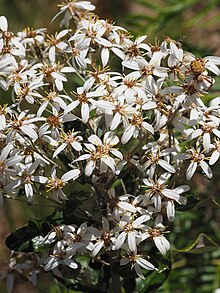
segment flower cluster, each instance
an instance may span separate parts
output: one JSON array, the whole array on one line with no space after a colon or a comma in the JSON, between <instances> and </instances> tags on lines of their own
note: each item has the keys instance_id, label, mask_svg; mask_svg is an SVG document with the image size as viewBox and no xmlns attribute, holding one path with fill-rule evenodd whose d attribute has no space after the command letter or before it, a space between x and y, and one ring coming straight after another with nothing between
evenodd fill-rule
<instances>
[{"instance_id":1,"label":"flower cluster","mask_svg":"<svg viewBox=\"0 0 220 293\"><path fill-rule=\"evenodd\" d=\"M219 74L220 57L212 56L201 58L183 50L181 44L167 37L159 45L146 44L147 35L133 39L127 30L108 21L102 20L93 14L94 6L88 1L67 1L60 6L60 11L56 17L64 13L64 17L61 24L65 28L54 36L48 35L44 29L35 30L28 28L15 34L9 30L5 16L0 16L0 87L11 95L11 102L7 105L3 102L0 108L0 191L1 199L25 196L30 204L36 204L39 197L43 197L54 204L65 214L66 207L82 214L76 222L65 222L64 216L62 223L39 236L44 237L41 244L42 249L36 252L39 258L39 265L46 271L52 270L61 277L59 269L64 266L79 270L78 256L85 255L109 267L114 261L123 268L135 269L136 276L144 278L143 270L157 270L158 265L151 253L154 245L163 256L169 251L170 245L165 236L170 222L175 221L175 207L187 204L187 191L191 188L186 184L196 172L201 172L206 178L212 178L211 166L217 162L220 156L220 98L213 98L208 105L204 101L209 89L214 83L214 76ZM84 188L87 197L85 205L80 209L74 206L74 200L78 200L80 188Z\"/></svg>"}]
</instances>

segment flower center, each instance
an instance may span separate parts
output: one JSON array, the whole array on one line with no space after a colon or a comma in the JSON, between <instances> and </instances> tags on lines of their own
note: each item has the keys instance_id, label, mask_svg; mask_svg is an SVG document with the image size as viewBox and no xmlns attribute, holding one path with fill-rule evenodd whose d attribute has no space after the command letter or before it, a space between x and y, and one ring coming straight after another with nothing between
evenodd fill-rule
<instances>
[{"instance_id":1,"label":"flower center","mask_svg":"<svg viewBox=\"0 0 220 293\"><path fill-rule=\"evenodd\" d=\"M52 127L58 128L60 125L60 121L58 116L49 116L47 119L48 124Z\"/></svg>"},{"instance_id":2,"label":"flower center","mask_svg":"<svg viewBox=\"0 0 220 293\"><path fill-rule=\"evenodd\" d=\"M193 74L196 75L200 75L205 69L205 65L206 61L204 59L200 58L196 58L195 60L191 61L190 66L190 68Z\"/></svg>"}]
</instances>

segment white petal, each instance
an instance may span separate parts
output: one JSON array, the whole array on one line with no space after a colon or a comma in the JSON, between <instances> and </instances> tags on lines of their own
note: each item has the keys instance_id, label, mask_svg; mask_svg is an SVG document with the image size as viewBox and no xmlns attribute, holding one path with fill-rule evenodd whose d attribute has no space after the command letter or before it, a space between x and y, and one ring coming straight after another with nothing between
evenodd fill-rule
<instances>
[{"instance_id":1,"label":"white petal","mask_svg":"<svg viewBox=\"0 0 220 293\"><path fill-rule=\"evenodd\" d=\"M72 259L68 258L66 258L63 260L64 264L65 264L71 268L73 269L77 269L78 267L77 263L75 263Z\"/></svg>"},{"instance_id":2,"label":"white petal","mask_svg":"<svg viewBox=\"0 0 220 293\"><path fill-rule=\"evenodd\" d=\"M90 160L86 166L85 170L85 174L86 176L90 176L94 170L95 168L95 162L91 160Z\"/></svg>"},{"instance_id":3,"label":"white petal","mask_svg":"<svg viewBox=\"0 0 220 293\"><path fill-rule=\"evenodd\" d=\"M89 109L89 105L86 103L82 103L81 108L81 114L83 123L87 123L89 119L90 110Z\"/></svg>"},{"instance_id":4,"label":"white petal","mask_svg":"<svg viewBox=\"0 0 220 293\"><path fill-rule=\"evenodd\" d=\"M48 271L53 269L59 265L59 264L58 260L54 257L52 257L48 258L45 262L47 262L44 268L45 271Z\"/></svg>"},{"instance_id":5,"label":"white petal","mask_svg":"<svg viewBox=\"0 0 220 293\"><path fill-rule=\"evenodd\" d=\"M7 31L8 29L8 24L7 20L5 16L1 16L0 19L0 29L3 31Z\"/></svg>"},{"instance_id":6,"label":"white petal","mask_svg":"<svg viewBox=\"0 0 220 293\"><path fill-rule=\"evenodd\" d=\"M110 129L113 130L117 128L121 121L121 114L117 112L115 113L117 114L115 114L113 119L111 123Z\"/></svg>"},{"instance_id":7,"label":"white petal","mask_svg":"<svg viewBox=\"0 0 220 293\"><path fill-rule=\"evenodd\" d=\"M159 162L159 165L167 171L171 173L175 173L176 171L174 167L164 160L160 159L159 158L158 164Z\"/></svg>"},{"instance_id":8,"label":"white petal","mask_svg":"<svg viewBox=\"0 0 220 293\"><path fill-rule=\"evenodd\" d=\"M66 148L67 144L65 143L64 143L60 145L56 150L53 155L53 158L55 158L60 152Z\"/></svg>"},{"instance_id":9,"label":"white petal","mask_svg":"<svg viewBox=\"0 0 220 293\"><path fill-rule=\"evenodd\" d=\"M187 169L186 174L186 179L189 180L191 179L195 172L197 167L197 162L191 162Z\"/></svg>"},{"instance_id":10,"label":"white petal","mask_svg":"<svg viewBox=\"0 0 220 293\"><path fill-rule=\"evenodd\" d=\"M131 138L133 135L135 130L135 126L134 125L130 125L127 127L126 128L122 136L121 140L122 144L126 144Z\"/></svg>"},{"instance_id":11,"label":"white petal","mask_svg":"<svg viewBox=\"0 0 220 293\"><path fill-rule=\"evenodd\" d=\"M212 154L210 158L209 163L211 165L215 164L219 158L220 154L216 149Z\"/></svg>"},{"instance_id":12,"label":"white petal","mask_svg":"<svg viewBox=\"0 0 220 293\"><path fill-rule=\"evenodd\" d=\"M49 50L49 58L52 64L53 63L55 62L55 46L52 46Z\"/></svg>"},{"instance_id":13,"label":"white petal","mask_svg":"<svg viewBox=\"0 0 220 293\"><path fill-rule=\"evenodd\" d=\"M163 195L171 199L178 201L180 196L179 195L178 193L173 190L169 189L163 189L161 192Z\"/></svg>"},{"instance_id":14,"label":"white petal","mask_svg":"<svg viewBox=\"0 0 220 293\"><path fill-rule=\"evenodd\" d=\"M187 185L180 185L182 186L175 187L173 190L179 194L186 192L190 190L190 187Z\"/></svg>"},{"instance_id":15,"label":"white petal","mask_svg":"<svg viewBox=\"0 0 220 293\"><path fill-rule=\"evenodd\" d=\"M61 180L66 182L67 181L71 180L72 179L74 180L78 178L80 173L80 170L78 169L73 169L75 170L71 170L64 174L61 178Z\"/></svg>"},{"instance_id":16,"label":"white petal","mask_svg":"<svg viewBox=\"0 0 220 293\"><path fill-rule=\"evenodd\" d=\"M34 138L32 139L36 140L38 139L38 135L37 134L30 126L26 125L22 125L21 128L22 131L31 138Z\"/></svg>"},{"instance_id":17,"label":"white petal","mask_svg":"<svg viewBox=\"0 0 220 293\"><path fill-rule=\"evenodd\" d=\"M104 241L102 240L96 243L95 244L93 248L93 250L91 256L94 258L99 252L104 244Z\"/></svg>"},{"instance_id":18,"label":"white petal","mask_svg":"<svg viewBox=\"0 0 220 293\"><path fill-rule=\"evenodd\" d=\"M117 238L114 245L115 250L116 250L120 249L123 244L125 241L126 237L126 233L123 231Z\"/></svg>"},{"instance_id":19,"label":"white petal","mask_svg":"<svg viewBox=\"0 0 220 293\"><path fill-rule=\"evenodd\" d=\"M148 261L140 257L136 259L136 261L139 265L145 269L150 270L154 270L155 268L155 266Z\"/></svg>"},{"instance_id":20,"label":"white petal","mask_svg":"<svg viewBox=\"0 0 220 293\"><path fill-rule=\"evenodd\" d=\"M44 184L48 181L48 178L43 176L32 176L32 180L39 183Z\"/></svg>"},{"instance_id":21,"label":"white petal","mask_svg":"<svg viewBox=\"0 0 220 293\"><path fill-rule=\"evenodd\" d=\"M164 255L168 252L170 248L170 244L166 238L162 235L158 237L154 237L153 239L155 244L160 252Z\"/></svg>"},{"instance_id":22,"label":"white petal","mask_svg":"<svg viewBox=\"0 0 220 293\"><path fill-rule=\"evenodd\" d=\"M25 192L28 199L31 200L33 196L33 191L32 184L31 183L27 183L26 185L25 183Z\"/></svg>"},{"instance_id":23,"label":"white petal","mask_svg":"<svg viewBox=\"0 0 220 293\"><path fill-rule=\"evenodd\" d=\"M64 112L64 114L66 114L70 112L78 106L80 102L77 100L75 101L74 101L67 106Z\"/></svg>"},{"instance_id":24,"label":"white petal","mask_svg":"<svg viewBox=\"0 0 220 293\"><path fill-rule=\"evenodd\" d=\"M118 204L119 207L125 210L135 213L137 209L131 204L127 202L121 201L119 201Z\"/></svg>"},{"instance_id":25,"label":"white petal","mask_svg":"<svg viewBox=\"0 0 220 293\"><path fill-rule=\"evenodd\" d=\"M109 60L109 49L105 48L103 48L101 52L101 58L103 67L105 67L107 64Z\"/></svg>"},{"instance_id":26,"label":"white petal","mask_svg":"<svg viewBox=\"0 0 220 293\"><path fill-rule=\"evenodd\" d=\"M175 207L173 201L169 200L167 203L167 217L170 222L173 222L175 217Z\"/></svg>"},{"instance_id":27,"label":"white petal","mask_svg":"<svg viewBox=\"0 0 220 293\"><path fill-rule=\"evenodd\" d=\"M212 177L212 171L208 164L204 161L202 161L201 160L200 165L203 171L207 176L210 180Z\"/></svg>"},{"instance_id":28,"label":"white petal","mask_svg":"<svg viewBox=\"0 0 220 293\"><path fill-rule=\"evenodd\" d=\"M95 135L92 135L88 138L89 142L90 142L95 145L98 146L98 145L102 145L102 142L99 137Z\"/></svg>"},{"instance_id":29,"label":"white petal","mask_svg":"<svg viewBox=\"0 0 220 293\"><path fill-rule=\"evenodd\" d=\"M129 248L132 252L136 252L137 248L136 241L136 236L135 238L136 233L132 231L133 232L128 233L128 244Z\"/></svg>"}]
</instances>

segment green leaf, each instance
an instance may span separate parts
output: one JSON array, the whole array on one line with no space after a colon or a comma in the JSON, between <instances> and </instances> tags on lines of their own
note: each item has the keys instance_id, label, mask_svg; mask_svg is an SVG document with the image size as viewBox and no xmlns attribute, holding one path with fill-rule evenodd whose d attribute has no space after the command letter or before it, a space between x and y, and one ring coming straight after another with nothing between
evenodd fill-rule
<instances>
[{"instance_id":1,"label":"green leaf","mask_svg":"<svg viewBox=\"0 0 220 293\"><path fill-rule=\"evenodd\" d=\"M219 249L219 245L211 238L207 235L203 233L200 233L197 237L192 243L181 249L173 249L173 252L182 253L188 253L197 254L206 252L212 250Z\"/></svg>"},{"instance_id":2,"label":"green leaf","mask_svg":"<svg viewBox=\"0 0 220 293\"><path fill-rule=\"evenodd\" d=\"M43 236L47 234L52 228L53 224L55 226L60 224L61 223L60 219L60 212L55 211L51 216L43 220L31 220L25 225L24 226L17 229L6 238L6 246L10 249L16 251L29 252L34 250L33 244L31 240L37 236L43 235L41 236Z\"/></svg>"},{"instance_id":3,"label":"green leaf","mask_svg":"<svg viewBox=\"0 0 220 293\"><path fill-rule=\"evenodd\" d=\"M167 279L171 270L171 262L170 253L166 256L162 256L158 254L157 255L157 261L160 260L159 264L158 271L149 271L147 275L145 280L139 279L138 278L137 284L137 288L138 292L143 293L151 293L156 292L157 289L162 286Z\"/></svg>"}]
</instances>

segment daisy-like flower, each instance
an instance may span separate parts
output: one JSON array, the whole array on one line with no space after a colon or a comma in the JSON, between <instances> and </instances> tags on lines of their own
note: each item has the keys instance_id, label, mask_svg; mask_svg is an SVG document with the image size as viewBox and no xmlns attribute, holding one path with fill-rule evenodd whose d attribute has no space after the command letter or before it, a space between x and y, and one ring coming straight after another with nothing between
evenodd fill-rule
<instances>
[{"instance_id":1,"label":"daisy-like flower","mask_svg":"<svg viewBox=\"0 0 220 293\"><path fill-rule=\"evenodd\" d=\"M168 65L168 67L173 68L177 67L182 61L183 59L183 49L177 45L176 41L173 40L168 37L166 37L164 41L161 44L161 51L166 55L168 55L168 61L167 59Z\"/></svg>"},{"instance_id":2,"label":"daisy-like flower","mask_svg":"<svg viewBox=\"0 0 220 293\"><path fill-rule=\"evenodd\" d=\"M167 172L174 173L176 172L175 168L166 160L162 159L163 156L168 157L166 156L170 154L175 150L169 149L167 149L160 151L160 148L156 147L153 148L152 147L150 153L148 150L147 155L148 159L144 165L144 169L146 169L150 167L149 173L149 177L152 178L153 178L154 175L156 170L157 165L158 165L167 171Z\"/></svg>"},{"instance_id":3,"label":"daisy-like flower","mask_svg":"<svg viewBox=\"0 0 220 293\"><path fill-rule=\"evenodd\" d=\"M137 77L132 73L131 73L124 77L122 84L117 87L114 91L114 93L118 96L124 95L128 104L131 104L135 102L136 98L137 95L139 99L141 99L146 100L147 98L146 94L142 87L142 85L141 83L137 81Z\"/></svg>"},{"instance_id":4,"label":"daisy-like flower","mask_svg":"<svg viewBox=\"0 0 220 293\"><path fill-rule=\"evenodd\" d=\"M123 257L120 262L120 265L126 265L130 263L131 263L131 269L134 269L138 277L139 277L143 279L147 278L143 275L141 268L147 270L156 270L155 266L147 260L146 261L146 256L141 255L134 252L132 252L128 254L128 256Z\"/></svg>"},{"instance_id":5,"label":"daisy-like flower","mask_svg":"<svg viewBox=\"0 0 220 293\"><path fill-rule=\"evenodd\" d=\"M54 63L50 64L46 64L38 63L33 66L33 69L40 69L40 73L39 78L43 79L44 78L46 82L49 82L54 81L55 84L58 91L62 91L63 89L63 82L67 82L67 78L65 77L65 73L74 73L77 71L72 67L64 67L58 64Z\"/></svg>"},{"instance_id":6,"label":"daisy-like flower","mask_svg":"<svg viewBox=\"0 0 220 293\"><path fill-rule=\"evenodd\" d=\"M108 203L107 204L108 215L108 219L111 220L113 219L117 221L120 221L120 217L121 217L125 214L129 214L130 212L130 215L134 214L137 212L137 208L136 206L138 202L136 198L134 196L127 194L117 197L116 198L115 190L116 189L112 188L108 191L109 200L110 199Z\"/></svg>"},{"instance_id":7,"label":"daisy-like flower","mask_svg":"<svg viewBox=\"0 0 220 293\"><path fill-rule=\"evenodd\" d=\"M6 128L8 132L7 137L7 142L13 141L17 134L24 135L26 135L34 141L38 139L38 135L36 131L37 129L36 125L34 123L38 121L43 121L46 119L39 117L33 117L33 115L27 115L27 111L22 111L18 116L17 118L15 114L9 121L5 129L6 131Z\"/></svg>"},{"instance_id":8,"label":"daisy-like flower","mask_svg":"<svg viewBox=\"0 0 220 293\"><path fill-rule=\"evenodd\" d=\"M60 12L57 13L52 20L52 21L56 19L60 14L65 13L63 21L61 22L61 26L64 25L68 28L69 24L70 19L71 19L80 13L80 11L93 11L95 8L95 6L90 3L92 2L88 1L66 0L66 1L60 4Z\"/></svg>"},{"instance_id":9,"label":"daisy-like flower","mask_svg":"<svg viewBox=\"0 0 220 293\"><path fill-rule=\"evenodd\" d=\"M85 154L79 157L76 161L87 160L88 160L88 162L85 169L85 174L86 176L90 176L93 172L95 169L97 163L100 163L99 168L101 173L107 171L108 167L114 172L115 172L116 164L115 159L114 159L109 155L114 155L117 159L122 160L123 158L122 154L116 149L113 147L119 143L119 140L117 136L112 136L114 135L110 132L106 132L103 138L103 143L101 140L98 136L95 135L91 135L88 139L90 143L85 143L85 147L89 150L89 154Z\"/></svg>"},{"instance_id":10,"label":"daisy-like flower","mask_svg":"<svg viewBox=\"0 0 220 293\"><path fill-rule=\"evenodd\" d=\"M140 197L143 199L143 204L147 205L147 202L149 197L153 199L154 204L155 208L159 211L161 210L162 199L164 198L166 199L167 198L175 201L180 204L186 204L186 198L180 195L180 194L189 190L189 186L185 185L182 185L172 189L167 188L167 184L166 183L169 178L172 175L169 173L165 173L160 176L158 180L146 179L143 180L143 181L145 185L144 187L146 187L145 194Z\"/></svg>"},{"instance_id":11,"label":"daisy-like flower","mask_svg":"<svg viewBox=\"0 0 220 293\"><path fill-rule=\"evenodd\" d=\"M63 174L61 178L57 177L56 173L56 169L54 168L52 171L51 176L50 178L44 177L42 175L44 182L46 179L46 182L47 192L52 191L52 195L53 194L59 199L67 199L66 195L65 194L62 190L68 183L71 180L75 180L79 177L80 173L80 170L78 169L74 169L69 171L64 174Z\"/></svg>"},{"instance_id":12,"label":"daisy-like flower","mask_svg":"<svg viewBox=\"0 0 220 293\"><path fill-rule=\"evenodd\" d=\"M91 61L88 57L87 59L88 49L84 50L80 50L78 47L78 44L76 43L71 42L71 46L66 48L65 52L69 54L71 54L72 58L72 65L74 69L78 70L78 67L85 69L87 68L87 64L90 64L91 62Z\"/></svg>"},{"instance_id":13,"label":"daisy-like flower","mask_svg":"<svg viewBox=\"0 0 220 293\"><path fill-rule=\"evenodd\" d=\"M91 234L93 234L93 238L95 238L95 243L90 242L90 243L87 247L87 249L91 251L91 255L93 259L101 250L104 247L105 250L111 250L114 239L113 235L113 231L110 231L109 223L107 219L104 217L102 217L102 228L103 229L99 230L93 227L89 227L88 229Z\"/></svg>"},{"instance_id":14,"label":"daisy-like flower","mask_svg":"<svg viewBox=\"0 0 220 293\"><path fill-rule=\"evenodd\" d=\"M175 157L178 159L180 159L185 160L190 159L190 163L186 171L186 179L189 180L191 179L195 172L197 168L198 167L200 166L202 170L209 179L213 178L212 177L212 171L208 164L204 161L209 159L205 157L204 152L202 152L199 148L197 149L188 149L186 154L179 154Z\"/></svg>"},{"instance_id":15,"label":"daisy-like flower","mask_svg":"<svg viewBox=\"0 0 220 293\"><path fill-rule=\"evenodd\" d=\"M22 31L17 34L20 39L21 44L27 49L28 46L32 46L38 44L36 45L41 45L43 44L46 30L46 28L37 29L35 30L29 27L27 27Z\"/></svg>"},{"instance_id":16,"label":"daisy-like flower","mask_svg":"<svg viewBox=\"0 0 220 293\"><path fill-rule=\"evenodd\" d=\"M53 110L54 107L58 113L62 108L64 110L67 106L65 100L72 101L72 100L69 96L57 93L56 91L50 91L49 93L45 92L45 96L41 96L40 98L41 102L40 106L37 112L37 116L40 117L41 117L43 113L47 108L49 106L51 106Z\"/></svg>"},{"instance_id":17,"label":"daisy-like flower","mask_svg":"<svg viewBox=\"0 0 220 293\"><path fill-rule=\"evenodd\" d=\"M167 75L168 69L160 66L160 59L156 59L158 58L158 56L154 56L150 59L149 63L148 61L144 59L140 59L135 63L126 63L126 67L135 70L133 73L138 78L142 77L144 80L150 78L148 77L153 75L157 77L163 78L167 77Z\"/></svg>"},{"instance_id":18,"label":"daisy-like flower","mask_svg":"<svg viewBox=\"0 0 220 293\"><path fill-rule=\"evenodd\" d=\"M122 64L124 66L132 69L131 67L132 65L136 66L135 65L138 60L144 60L143 55L142 49L146 51L149 51L150 49L149 45L145 43L143 43L144 41L147 37L148 36L144 35L140 37L139 37L134 41L133 41L128 38L126 38L125 37L123 46L125 51L125 58Z\"/></svg>"},{"instance_id":19,"label":"daisy-like flower","mask_svg":"<svg viewBox=\"0 0 220 293\"><path fill-rule=\"evenodd\" d=\"M144 121L142 114L137 112L138 113L134 113L130 122L126 127L121 139L122 144L126 144L132 137L136 138L138 135L140 131L149 132L152 134L154 134L154 128L148 123Z\"/></svg>"},{"instance_id":20,"label":"daisy-like flower","mask_svg":"<svg viewBox=\"0 0 220 293\"><path fill-rule=\"evenodd\" d=\"M53 254L44 261L45 267L44 265L44 270L47 271L55 269L60 264L68 266L73 269L77 269L78 267L77 263L72 259L72 258L77 251L77 249L82 247L82 244L78 243L77 243L75 245L75 251L72 249L71 251L67 252L64 245L58 245L56 244L53 249Z\"/></svg>"},{"instance_id":21,"label":"daisy-like flower","mask_svg":"<svg viewBox=\"0 0 220 293\"><path fill-rule=\"evenodd\" d=\"M40 88L44 85L46 85L39 79L35 79L29 83L23 82L19 84L16 84L14 87L16 95L15 100L17 100L19 101L19 105L22 101L26 100L28 103L33 104L35 103L36 98L40 98L42 97L41 95L37 90L39 91L39 87Z\"/></svg>"},{"instance_id":22,"label":"daisy-like flower","mask_svg":"<svg viewBox=\"0 0 220 293\"><path fill-rule=\"evenodd\" d=\"M102 91L99 91L89 92L89 88L85 84L84 87L77 87L76 100L69 104L66 108L64 112L64 114L66 114L72 111L80 105L81 105L81 115L83 123L87 123L89 119L90 113L90 107L89 103L92 104L93 102L93 97L98 97L102 95Z\"/></svg>"},{"instance_id":23,"label":"daisy-like flower","mask_svg":"<svg viewBox=\"0 0 220 293\"><path fill-rule=\"evenodd\" d=\"M166 228L166 227L161 224L159 224L154 228L150 228L142 235L143 239L146 239L151 238L154 242L159 251L164 255L170 250L170 245L169 241L165 238L163 234Z\"/></svg>"},{"instance_id":24,"label":"daisy-like flower","mask_svg":"<svg viewBox=\"0 0 220 293\"><path fill-rule=\"evenodd\" d=\"M89 48L91 44L97 44L106 47L111 47L112 43L105 38L104 36L106 29L103 25L103 23L99 21L100 20L94 18L89 20L85 19L81 20L79 29L76 32L69 40L70 41L74 41L78 44L77 45L80 50L85 50Z\"/></svg>"},{"instance_id":25,"label":"daisy-like flower","mask_svg":"<svg viewBox=\"0 0 220 293\"><path fill-rule=\"evenodd\" d=\"M83 139L82 137L77 135L80 132L74 132L74 128L73 130L68 132L68 133L63 132L60 136L62 141L62 143L56 150L53 155L53 157L55 157L67 147L70 146L78 152L82 150L82 147L80 143Z\"/></svg>"},{"instance_id":26,"label":"daisy-like flower","mask_svg":"<svg viewBox=\"0 0 220 293\"><path fill-rule=\"evenodd\" d=\"M5 187L5 191L6 190L13 193L15 189L21 186L24 186L25 193L27 198L29 202L32 202L33 197L34 193L33 186L33 182L43 183L45 184L47 180L46 180L44 176L33 175L39 165L39 161L35 161L35 162L28 166L21 164L19 164L19 168L20 170L17 177L19 178L15 179Z\"/></svg>"},{"instance_id":27,"label":"daisy-like flower","mask_svg":"<svg viewBox=\"0 0 220 293\"><path fill-rule=\"evenodd\" d=\"M58 52L62 52L67 48L68 44L61 40L61 39L68 34L70 30L66 29L59 32L59 33L54 36L48 36L48 38L47 43L48 43L50 47L49 52L49 58L51 63L55 63L56 59L56 50L60 51Z\"/></svg>"},{"instance_id":28,"label":"daisy-like flower","mask_svg":"<svg viewBox=\"0 0 220 293\"><path fill-rule=\"evenodd\" d=\"M48 116L46 120L45 127L46 129L46 126L49 126L50 128L52 138L56 141L59 141L60 139L60 130L61 130L64 123L67 122L76 120L76 116L70 113L61 115L56 109L56 108L53 107L52 109L53 113L52 115Z\"/></svg>"},{"instance_id":29,"label":"daisy-like flower","mask_svg":"<svg viewBox=\"0 0 220 293\"><path fill-rule=\"evenodd\" d=\"M199 126L202 128L193 129L189 129L185 132L188 136L187 135L187 140L191 140L200 137L202 138L203 144L204 149L208 149L210 147L211 141L211 135L213 134L220 138L220 131L216 128L219 126L214 124L216 123L210 122L199 121Z\"/></svg>"},{"instance_id":30,"label":"daisy-like flower","mask_svg":"<svg viewBox=\"0 0 220 293\"><path fill-rule=\"evenodd\" d=\"M131 105L129 105L125 99L124 95L121 96L113 98L113 101L98 100L95 104L96 108L105 113L105 115L109 117L110 130L115 130L122 122L127 123L127 122L129 118L131 119L133 114L136 112L135 108Z\"/></svg>"},{"instance_id":31,"label":"daisy-like flower","mask_svg":"<svg viewBox=\"0 0 220 293\"><path fill-rule=\"evenodd\" d=\"M124 215L120 220L116 229L116 236L118 233L118 237L117 235L116 238L113 249L116 250L120 249L123 246L124 242L131 252L137 252L137 245L142 241L140 232L146 228L146 224L143 224L148 221L152 218L148 215L143 215L139 217L134 220L134 218L128 215Z\"/></svg>"},{"instance_id":32,"label":"daisy-like flower","mask_svg":"<svg viewBox=\"0 0 220 293\"><path fill-rule=\"evenodd\" d=\"M216 65L220 65L220 57L216 56L207 56L203 58L197 58L192 54L187 54L187 58L183 64L190 67L190 73L192 73L194 75L199 76L205 73L206 70L208 70L215 74L215 75L219 75L220 73L219 69ZM188 65L187 63L188 61Z\"/></svg>"},{"instance_id":33,"label":"daisy-like flower","mask_svg":"<svg viewBox=\"0 0 220 293\"><path fill-rule=\"evenodd\" d=\"M52 231L50 231L48 235L45 236L44 241L45 244L50 244L56 241L57 243L60 242L62 243L58 244L58 246L61 246L63 244L65 244L66 239L69 238L69 235L72 235L75 231L76 230L74 226L70 225L67 225L63 224L59 226L55 226Z\"/></svg>"},{"instance_id":34,"label":"daisy-like flower","mask_svg":"<svg viewBox=\"0 0 220 293\"><path fill-rule=\"evenodd\" d=\"M7 55L10 54L17 56L24 57L25 55L25 49L23 45L21 43L18 37L14 36L14 34L8 30L8 24L7 20L5 16L0 16L0 52L2 55L7 54Z\"/></svg>"}]
</instances>

